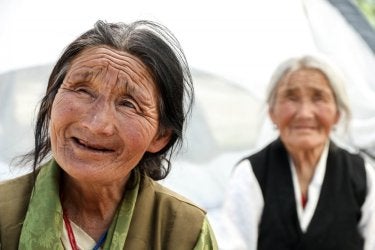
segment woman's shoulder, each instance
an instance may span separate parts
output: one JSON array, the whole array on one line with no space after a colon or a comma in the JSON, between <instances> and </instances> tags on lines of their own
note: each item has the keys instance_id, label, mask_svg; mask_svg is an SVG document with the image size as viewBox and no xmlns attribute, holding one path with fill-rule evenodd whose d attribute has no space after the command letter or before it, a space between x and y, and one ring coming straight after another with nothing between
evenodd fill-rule
<instances>
[{"instance_id":1,"label":"woman's shoulder","mask_svg":"<svg viewBox=\"0 0 375 250\"><path fill-rule=\"evenodd\" d=\"M12 179L4 181L0 183L0 214L4 214L3 211L15 211L19 208L22 209L22 207L27 207L28 202L30 198L33 186L33 175L34 174L30 173L25 175ZM7 214L9 213L4 213Z\"/></svg>"},{"instance_id":2,"label":"woman's shoulder","mask_svg":"<svg viewBox=\"0 0 375 250\"><path fill-rule=\"evenodd\" d=\"M129 244L135 239L134 244L143 241L145 246L159 245L168 245L172 249L193 249L201 232L206 216L205 211L188 199L165 187L159 183L146 176L142 176L139 188L137 199L127 240ZM146 232L153 232L153 235L158 235L158 237L152 236ZM159 242L153 241L157 238Z\"/></svg>"},{"instance_id":3,"label":"woman's shoulder","mask_svg":"<svg viewBox=\"0 0 375 250\"><path fill-rule=\"evenodd\" d=\"M33 185L33 181L34 177L33 178L33 173L29 173L18 177L6 180L0 182L0 193L2 198L1 201L4 201L4 195L10 194L11 193L13 198L14 196L15 195L24 195L25 191L27 193L31 193L31 190Z\"/></svg>"},{"instance_id":4,"label":"woman's shoulder","mask_svg":"<svg viewBox=\"0 0 375 250\"><path fill-rule=\"evenodd\" d=\"M163 203L170 204L174 204L177 206L181 207L189 208L196 211L204 216L206 213L206 211L198 205L196 204L186 197L166 187L160 183L156 181L155 181L148 177L144 177L143 184L143 189L146 189L145 188L150 192L154 193L155 197L157 197L157 201Z\"/></svg>"},{"instance_id":5,"label":"woman's shoulder","mask_svg":"<svg viewBox=\"0 0 375 250\"><path fill-rule=\"evenodd\" d=\"M29 202L33 186L33 174L31 173L10 180L4 181L0 185L0 234L2 234L2 238L6 237L8 239L7 243L11 243L13 239L18 239L21 229L23 220L26 214L27 209Z\"/></svg>"}]
</instances>

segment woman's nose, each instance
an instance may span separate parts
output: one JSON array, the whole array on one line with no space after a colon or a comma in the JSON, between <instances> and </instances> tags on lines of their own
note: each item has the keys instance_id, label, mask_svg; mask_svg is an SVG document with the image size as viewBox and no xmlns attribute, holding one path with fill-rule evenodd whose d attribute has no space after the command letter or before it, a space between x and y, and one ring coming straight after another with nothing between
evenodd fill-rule
<instances>
[{"instance_id":1,"label":"woman's nose","mask_svg":"<svg viewBox=\"0 0 375 250\"><path fill-rule=\"evenodd\" d=\"M85 128L89 129L93 133L108 136L112 136L115 132L115 116L110 103L108 103L103 100L96 100L90 108L86 114L82 123Z\"/></svg>"},{"instance_id":2,"label":"woman's nose","mask_svg":"<svg viewBox=\"0 0 375 250\"><path fill-rule=\"evenodd\" d=\"M309 118L314 116L314 106L311 102L307 101L301 101L298 108L297 113L298 116L300 117Z\"/></svg>"}]
</instances>

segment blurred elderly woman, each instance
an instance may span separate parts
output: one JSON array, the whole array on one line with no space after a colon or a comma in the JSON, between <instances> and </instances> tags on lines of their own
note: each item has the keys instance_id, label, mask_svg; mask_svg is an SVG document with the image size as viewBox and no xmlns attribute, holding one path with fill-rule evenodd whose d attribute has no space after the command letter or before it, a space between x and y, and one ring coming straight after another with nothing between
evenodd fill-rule
<instances>
[{"instance_id":1,"label":"blurred elderly woman","mask_svg":"<svg viewBox=\"0 0 375 250\"><path fill-rule=\"evenodd\" d=\"M375 249L375 200L374 196L375 182L374 170L360 155L351 153L337 146L330 138L332 131L340 119L347 123L350 116L348 101L344 88L344 84L336 70L320 57L304 56L285 61L277 68L271 79L267 98L269 115L275 127L279 132L279 137L261 150L241 160L234 170L229 186L224 208L224 219L226 227L236 239L238 244L234 249L285 250L297 249L326 250L365 250Z\"/></svg>"},{"instance_id":2,"label":"blurred elderly woman","mask_svg":"<svg viewBox=\"0 0 375 250\"><path fill-rule=\"evenodd\" d=\"M190 110L193 99L193 89L190 72L184 55L176 39L165 27L150 21L138 21L128 25L121 23L106 23L99 20L94 27L80 36L67 47L56 64L50 76L45 96L42 100L36 122L34 150L28 156L33 160L34 173L0 184L0 243L2 249L171 249L216 249L216 243L204 211L186 199L160 185L156 181L166 177L170 169L170 158L182 141L182 134L187 114ZM38 167L42 162L46 162L42 167Z\"/></svg>"}]
</instances>

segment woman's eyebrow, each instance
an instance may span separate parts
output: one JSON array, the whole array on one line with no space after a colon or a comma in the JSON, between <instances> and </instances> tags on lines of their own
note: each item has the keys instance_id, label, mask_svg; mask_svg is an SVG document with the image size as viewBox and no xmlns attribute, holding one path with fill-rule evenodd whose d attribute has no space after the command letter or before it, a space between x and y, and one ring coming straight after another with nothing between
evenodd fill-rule
<instances>
[{"instance_id":1,"label":"woman's eyebrow","mask_svg":"<svg viewBox=\"0 0 375 250\"><path fill-rule=\"evenodd\" d=\"M91 80L94 74L93 70L89 68L82 68L74 70L70 73L68 80L75 82L80 81L87 81Z\"/></svg>"},{"instance_id":2,"label":"woman's eyebrow","mask_svg":"<svg viewBox=\"0 0 375 250\"><path fill-rule=\"evenodd\" d=\"M123 71L118 75L117 84L122 91L122 92L136 96L142 97L144 94L140 86L137 85L143 85L142 81L143 81L147 80L139 76L133 76L128 73L128 72Z\"/></svg>"}]
</instances>

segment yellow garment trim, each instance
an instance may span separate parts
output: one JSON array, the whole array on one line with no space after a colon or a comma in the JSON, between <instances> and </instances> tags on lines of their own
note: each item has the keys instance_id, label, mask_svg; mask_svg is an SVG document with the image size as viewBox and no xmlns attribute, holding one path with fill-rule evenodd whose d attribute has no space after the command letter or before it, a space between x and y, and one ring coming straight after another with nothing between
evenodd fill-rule
<instances>
[{"instance_id":1,"label":"yellow garment trim","mask_svg":"<svg viewBox=\"0 0 375 250\"><path fill-rule=\"evenodd\" d=\"M194 250L217 250L218 248L216 240L212 229L206 216L203 222L200 236L195 247L194 246Z\"/></svg>"}]
</instances>

